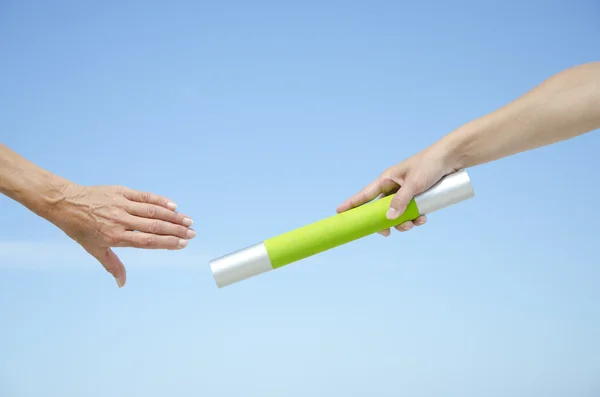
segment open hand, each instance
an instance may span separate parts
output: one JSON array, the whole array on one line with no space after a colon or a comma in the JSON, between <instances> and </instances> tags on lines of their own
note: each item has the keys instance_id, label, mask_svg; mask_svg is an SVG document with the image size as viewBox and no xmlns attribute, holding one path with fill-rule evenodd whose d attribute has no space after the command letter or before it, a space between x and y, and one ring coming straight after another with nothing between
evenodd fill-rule
<instances>
[{"instance_id":1,"label":"open hand","mask_svg":"<svg viewBox=\"0 0 600 397\"><path fill-rule=\"evenodd\" d=\"M193 222L188 216L174 211L177 207L174 203L166 198L150 193L141 192L120 186L90 186L70 185L64 190L64 195L53 211L49 220L60 228L102 264L106 270L114 276L119 287L126 283L126 273L124 265L110 247L130 247L148 249L163 249L176 250L186 247L189 240L197 234L190 227Z\"/></svg>"}]
</instances>

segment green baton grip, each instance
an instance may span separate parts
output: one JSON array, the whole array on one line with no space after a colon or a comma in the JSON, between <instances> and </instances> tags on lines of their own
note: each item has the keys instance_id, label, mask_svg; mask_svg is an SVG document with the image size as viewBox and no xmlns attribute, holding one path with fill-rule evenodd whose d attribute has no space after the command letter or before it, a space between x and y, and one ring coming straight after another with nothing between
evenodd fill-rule
<instances>
[{"instance_id":1,"label":"green baton grip","mask_svg":"<svg viewBox=\"0 0 600 397\"><path fill-rule=\"evenodd\" d=\"M444 177L428 190L414 197L403 214L394 220L387 219L386 213L393 196L388 196L271 238L259 243L212 260L209 264L216 284L220 288L303 259L408 221L468 199L474 197L474 191L469 176L465 170L459 170Z\"/></svg>"}]
</instances>

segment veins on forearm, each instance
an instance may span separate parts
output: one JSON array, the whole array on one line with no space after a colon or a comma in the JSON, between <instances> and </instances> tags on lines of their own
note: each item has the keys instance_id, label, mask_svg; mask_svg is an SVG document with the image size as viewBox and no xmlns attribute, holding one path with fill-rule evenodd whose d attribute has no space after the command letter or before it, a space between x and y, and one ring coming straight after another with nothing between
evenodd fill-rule
<instances>
[{"instance_id":1,"label":"veins on forearm","mask_svg":"<svg viewBox=\"0 0 600 397\"><path fill-rule=\"evenodd\" d=\"M20 203L38 215L47 218L56 206L60 204L64 197L64 193L68 185L67 181L41 168L22 157L4 145L0 144L0 192L10 198Z\"/></svg>"}]
</instances>

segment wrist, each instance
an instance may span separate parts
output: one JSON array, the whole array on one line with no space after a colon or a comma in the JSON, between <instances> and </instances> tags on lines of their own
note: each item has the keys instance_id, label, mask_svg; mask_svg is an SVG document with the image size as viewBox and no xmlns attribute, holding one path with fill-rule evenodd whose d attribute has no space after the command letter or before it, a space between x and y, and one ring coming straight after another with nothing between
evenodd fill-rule
<instances>
[{"instance_id":1,"label":"wrist","mask_svg":"<svg viewBox=\"0 0 600 397\"><path fill-rule=\"evenodd\" d=\"M55 223L56 217L60 212L60 209L66 197L66 192L73 184L65 179L49 173L44 178L32 184L31 197L26 205L35 213L53 223Z\"/></svg>"},{"instance_id":2,"label":"wrist","mask_svg":"<svg viewBox=\"0 0 600 397\"><path fill-rule=\"evenodd\" d=\"M432 145L432 151L436 153L436 157L440 159L447 172L452 172L464 168L465 161L462 151L462 146L457 136L450 133Z\"/></svg>"},{"instance_id":3,"label":"wrist","mask_svg":"<svg viewBox=\"0 0 600 397\"><path fill-rule=\"evenodd\" d=\"M470 123L460 127L442 138L434 145L439 152L444 164L453 171L470 167L476 165L473 163L472 148L477 127L472 123Z\"/></svg>"}]
</instances>

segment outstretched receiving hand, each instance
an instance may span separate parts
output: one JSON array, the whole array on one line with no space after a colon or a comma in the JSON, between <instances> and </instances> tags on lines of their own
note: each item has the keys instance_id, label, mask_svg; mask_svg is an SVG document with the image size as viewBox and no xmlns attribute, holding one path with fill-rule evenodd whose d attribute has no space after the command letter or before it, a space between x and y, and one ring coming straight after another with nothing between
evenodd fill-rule
<instances>
[{"instance_id":1,"label":"outstretched receiving hand","mask_svg":"<svg viewBox=\"0 0 600 397\"><path fill-rule=\"evenodd\" d=\"M196 232L190 228L193 222L188 216L174 211L177 207L174 203L166 198L150 193L141 192L119 186L89 186L70 185L64 190L64 194L47 218L61 229L101 263L107 271L114 276L119 287L126 283L126 273L124 265L110 247L129 247L149 249L164 249L175 250L185 248L189 239L195 237Z\"/></svg>"}]
</instances>

